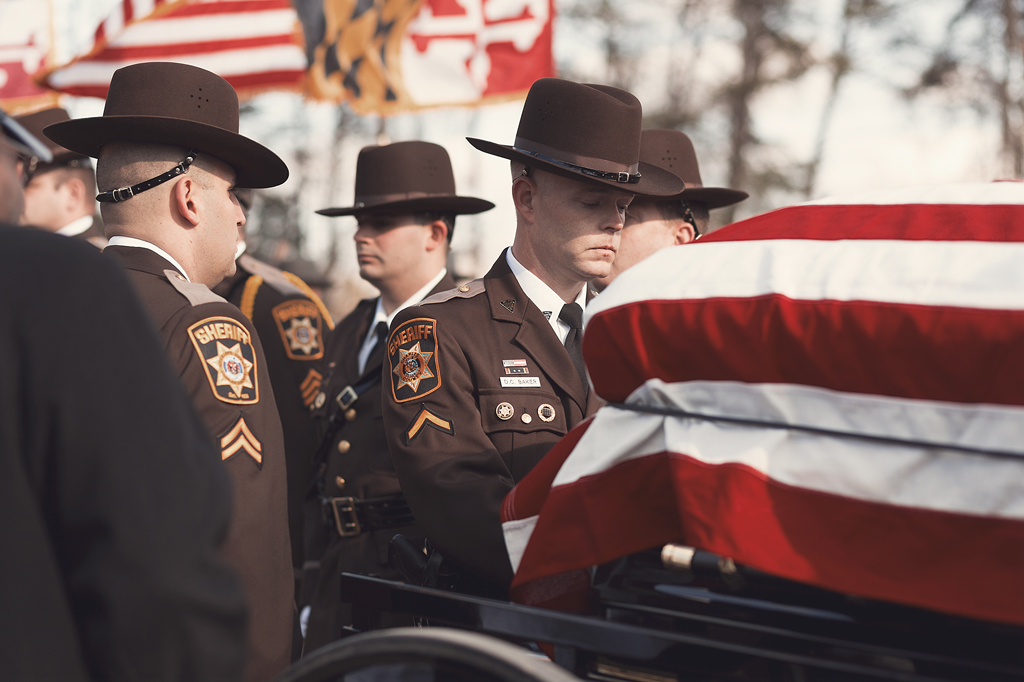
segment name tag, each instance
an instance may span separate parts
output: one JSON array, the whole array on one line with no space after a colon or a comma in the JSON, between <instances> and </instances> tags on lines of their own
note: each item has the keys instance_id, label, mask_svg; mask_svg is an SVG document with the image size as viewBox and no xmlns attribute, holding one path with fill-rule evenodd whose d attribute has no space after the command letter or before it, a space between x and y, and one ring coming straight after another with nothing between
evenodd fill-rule
<instances>
[{"instance_id":1,"label":"name tag","mask_svg":"<svg viewBox=\"0 0 1024 682\"><path fill-rule=\"evenodd\" d=\"M541 387L540 377L499 377L500 381L501 387Z\"/></svg>"}]
</instances>

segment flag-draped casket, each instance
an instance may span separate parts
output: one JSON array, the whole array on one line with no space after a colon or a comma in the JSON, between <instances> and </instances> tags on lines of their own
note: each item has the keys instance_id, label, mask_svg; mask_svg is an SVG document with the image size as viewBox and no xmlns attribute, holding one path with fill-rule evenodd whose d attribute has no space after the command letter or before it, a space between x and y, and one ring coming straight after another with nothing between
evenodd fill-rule
<instances>
[{"instance_id":1,"label":"flag-draped casket","mask_svg":"<svg viewBox=\"0 0 1024 682\"><path fill-rule=\"evenodd\" d=\"M506 498L503 513L506 542L516 574L512 592L518 601L549 606L572 605L588 582L587 567L672 541L695 546L770 573L841 592L988 620L1024 624L1024 191L1022 183L991 183L889 191L858 202L823 201L794 206L728 226L694 243L663 250L624 274L588 307L584 352L595 390L610 404L569 434Z\"/></svg>"}]
</instances>

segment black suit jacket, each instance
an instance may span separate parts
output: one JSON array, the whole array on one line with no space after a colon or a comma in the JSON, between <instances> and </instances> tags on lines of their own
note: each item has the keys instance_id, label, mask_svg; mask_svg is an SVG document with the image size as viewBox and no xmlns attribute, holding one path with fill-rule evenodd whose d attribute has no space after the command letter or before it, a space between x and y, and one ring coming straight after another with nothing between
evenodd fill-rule
<instances>
[{"instance_id":1,"label":"black suit jacket","mask_svg":"<svg viewBox=\"0 0 1024 682\"><path fill-rule=\"evenodd\" d=\"M49 234L0 225L0 519L0 680L239 680L245 656L246 608L238 579L220 558L217 548L226 536L231 505L230 486L218 454L168 363L152 326L122 271L89 244Z\"/></svg>"}]
</instances>

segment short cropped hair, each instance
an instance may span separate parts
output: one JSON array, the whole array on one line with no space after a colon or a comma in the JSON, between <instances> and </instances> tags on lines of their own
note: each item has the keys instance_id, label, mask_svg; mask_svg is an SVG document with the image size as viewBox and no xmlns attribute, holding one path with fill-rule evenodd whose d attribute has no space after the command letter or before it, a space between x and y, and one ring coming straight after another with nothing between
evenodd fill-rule
<instances>
[{"instance_id":1,"label":"short cropped hair","mask_svg":"<svg viewBox=\"0 0 1024 682\"><path fill-rule=\"evenodd\" d=\"M447 240L450 245L452 239L455 226L456 214L448 212L420 212L413 215L418 223L426 225L437 220L444 222L447 228Z\"/></svg>"},{"instance_id":2,"label":"short cropped hair","mask_svg":"<svg viewBox=\"0 0 1024 682\"><path fill-rule=\"evenodd\" d=\"M708 207L704 202L680 200L675 200L660 203L663 218L688 220L687 211L691 215L695 224L693 226L698 234L706 234L710 221L710 215Z\"/></svg>"}]
</instances>

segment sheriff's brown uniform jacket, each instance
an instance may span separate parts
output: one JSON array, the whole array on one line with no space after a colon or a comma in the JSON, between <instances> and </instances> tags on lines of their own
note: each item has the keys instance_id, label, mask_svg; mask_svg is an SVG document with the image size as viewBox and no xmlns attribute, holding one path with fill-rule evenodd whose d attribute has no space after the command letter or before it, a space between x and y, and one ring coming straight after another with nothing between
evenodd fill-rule
<instances>
[{"instance_id":1,"label":"sheriff's brown uniform jacket","mask_svg":"<svg viewBox=\"0 0 1024 682\"><path fill-rule=\"evenodd\" d=\"M215 682L240 680L245 659L246 604L238 579L217 552L230 524L230 484L220 458L165 357L163 346L122 269L91 247L50 233L0 225L0 450L0 680L191 680Z\"/></svg>"},{"instance_id":2,"label":"sheriff's brown uniform jacket","mask_svg":"<svg viewBox=\"0 0 1024 682\"><path fill-rule=\"evenodd\" d=\"M250 606L248 680L268 680L283 670L290 661L294 602L286 503L286 477L283 438L262 347L251 322L236 308L200 284L188 283L167 260L146 248L110 246L103 253L112 255L126 268L163 341L169 359L218 447L234 484L233 513L223 552L227 561L238 571Z\"/></svg>"},{"instance_id":3,"label":"sheriff's brown uniform jacket","mask_svg":"<svg viewBox=\"0 0 1024 682\"><path fill-rule=\"evenodd\" d=\"M93 216L93 221L89 228L83 232L73 236L72 238L87 242L101 250L105 248L107 244L107 239L105 238L103 224L99 216Z\"/></svg>"},{"instance_id":4,"label":"sheriff's brown uniform jacket","mask_svg":"<svg viewBox=\"0 0 1024 682\"><path fill-rule=\"evenodd\" d=\"M507 588L513 576L502 536L499 512L504 497L568 430L598 408L598 398L591 392L589 398L568 354L541 311L525 295L507 264L504 252L484 278L431 298L402 312L392 323L383 378L385 427L392 457L404 493L422 529L446 559L500 587Z\"/></svg>"},{"instance_id":5,"label":"sheriff's brown uniform jacket","mask_svg":"<svg viewBox=\"0 0 1024 682\"><path fill-rule=\"evenodd\" d=\"M307 560L320 559L316 586L311 598L311 610L305 650L309 651L342 637L341 627L351 624L341 622L339 578L342 572L376 575L388 579L402 579L388 567L388 543L395 533L400 533L422 546L423 534L415 525L378 530L342 538L332 523L320 523L307 530ZM344 424L334 435L320 475L326 497L352 496L360 500L396 495L402 492L390 456L382 416L382 383L377 381L349 409L343 412ZM375 374L379 377L386 356L383 347L371 354L361 375L358 369L358 355L368 333L374 333L370 326L375 314L378 298L362 300L357 308L342 321L329 341L324 366L324 396L314 415L321 436L326 430L330 415L341 410L335 400L346 386L356 386ZM313 524L321 515L319 496L315 490L308 503L307 519ZM454 288L455 282L447 273L428 296Z\"/></svg>"},{"instance_id":6,"label":"sheriff's brown uniform jacket","mask_svg":"<svg viewBox=\"0 0 1024 682\"><path fill-rule=\"evenodd\" d=\"M318 442L309 409L321 388L322 370L320 366L328 336L335 325L328 312L314 292L299 278L244 254L236 260L236 274L215 287L213 291L241 309L255 327L267 359L267 368L283 430L288 478L288 515L293 567L299 571L303 564L303 546L302 501L312 475L309 463Z\"/></svg>"}]
</instances>

